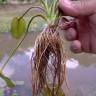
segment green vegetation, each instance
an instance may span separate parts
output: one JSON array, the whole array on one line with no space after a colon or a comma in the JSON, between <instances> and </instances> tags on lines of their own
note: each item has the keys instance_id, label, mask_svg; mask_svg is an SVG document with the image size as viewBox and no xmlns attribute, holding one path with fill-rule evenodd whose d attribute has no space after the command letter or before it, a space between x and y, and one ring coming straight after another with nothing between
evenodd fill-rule
<instances>
[{"instance_id":1,"label":"green vegetation","mask_svg":"<svg viewBox=\"0 0 96 96\"><path fill-rule=\"evenodd\" d=\"M66 54L63 49L62 43L63 43L61 38L59 34L60 28L61 28L60 24L60 20L65 17L63 17L58 15L57 4L57 0L53 0L53 1L50 8L50 2L46 0L40 0L41 6L32 6L23 13L23 15L16 16L12 16L13 18L11 24L11 26L9 26L9 31L12 33L10 34L13 38L18 39L19 39L19 41L15 48L10 52L9 57L4 63L2 67L1 66L0 75L1 73L0 77L6 82L7 86L11 88L15 86L11 80L3 75L2 73L9 61L15 53L22 43L27 35L29 31L29 29L32 23L32 29L39 28L39 32L44 25L43 32L42 30L41 33L36 39L36 41L34 47L35 50L34 51L35 56L34 57L34 65L32 65L32 92L33 96L37 96L40 93L44 96L47 94L47 96L55 96L56 94L59 96L65 96L64 90L62 90L62 86L65 81L66 83L66 76L65 72L66 68L65 66L66 56L67 58ZM25 16L28 14L31 9L38 9L38 12L35 10L37 14L33 15L35 14L30 15L27 20L25 20ZM55 59L53 60L56 60L52 63L52 67L48 62L49 59L50 61L50 56L53 55ZM52 70L50 70L50 73L52 76L51 80L48 71L49 65ZM41 19L44 20L42 25L41 21L42 23ZM33 26L36 24L36 27ZM37 21L33 21L34 19ZM45 25L46 23L47 25L46 27ZM63 62L64 64L61 63ZM38 24L39 22L39 26ZM11 32L10 30L11 28ZM50 81L52 82L49 82Z\"/></svg>"},{"instance_id":2,"label":"green vegetation","mask_svg":"<svg viewBox=\"0 0 96 96\"><path fill-rule=\"evenodd\" d=\"M1 17L0 20L0 32L8 32L6 33L10 32L10 28L11 22L13 17L9 16L11 17ZM42 29L42 24L43 26L44 22L41 22L39 18L38 20L33 20L35 21L33 22L32 26L30 26L29 32L35 31L38 32ZM29 17L26 17L24 18L28 25ZM36 21L37 21L39 22L37 23ZM38 26L38 27L37 28L37 26Z\"/></svg>"},{"instance_id":3,"label":"green vegetation","mask_svg":"<svg viewBox=\"0 0 96 96\"><path fill-rule=\"evenodd\" d=\"M22 5L19 5L19 9L17 4L16 6L14 5L13 4L10 8L10 5L3 5L1 6L0 7L0 32L8 32L8 33L12 31L14 31L14 28L12 30L12 23L11 23L14 16L17 17L15 16L19 17L23 15L22 14L26 11L26 7L27 9L30 8L30 5L26 5L27 7L24 6L23 8ZM3 69L7 64L10 59L13 55L19 46L17 46L15 50L14 48L14 50L10 55L8 59L5 63L3 67L1 68L0 69L0 78L2 78L5 82L8 87L13 88L15 86L13 82L7 77L3 74L2 73ZM21 28L21 27L24 22L25 19L26 25L28 25L28 23L30 20L30 16L34 15L34 10L33 13L28 14L28 16L25 16L24 20L22 22L22 18L19 23L17 22L19 21L17 18L15 23L17 24L15 27L16 27L15 30L17 30L16 32L18 32L18 29L17 31L18 28L18 24L19 26L20 26L19 30L22 34L22 31L27 30L25 29L23 30L22 28L26 27L25 26L25 25ZM40 19L39 17L36 21L35 19L33 22L32 27L29 27L31 28L27 31L34 31L34 30L36 27L40 29L36 29L37 32L37 30L40 31L41 27L41 25L44 25L39 22L40 20ZM13 34L11 35L17 38L17 35L19 36L20 34L15 34L14 36L14 33L10 33ZM36 10L35 14L37 12ZM38 24L37 21L37 20L38 20ZM20 45L22 42L21 40L21 42ZM40 27L37 27L38 26Z\"/></svg>"},{"instance_id":4,"label":"green vegetation","mask_svg":"<svg viewBox=\"0 0 96 96\"><path fill-rule=\"evenodd\" d=\"M5 4L7 1L8 0L0 0L0 4Z\"/></svg>"},{"instance_id":5,"label":"green vegetation","mask_svg":"<svg viewBox=\"0 0 96 96\"><path fill-rule=\"evenodd\" d=\"M3 91L3 89L0 89L0 96L4 96Z\"/></svg>"},{"instance_id":6,"label":"green vegetation","mask_svg":"<svg viewBox=\"0 0 96 96\"><path fill-rule=\"evenodd\" d=\"M10 0L0 0L0 4L3 4L9 2L7 1L12 1ZM22 2L26 1L29 2L33 0L31 0L17 0L18 2ZM13 1L14 1L15 0L13 0Z\"/></svg>"},{"instance_id":7,"label":"green vegetation","mask_svg":"<svg viewBox=\"0 0 96 96\"><path fill-rule=\"evenodd\" d=\"M2 74L3 73L0 73L0 77L5 81L7 86L11 88L15 87L14 83L7 77Z\"/></svg>"},{"instance_id":8,"label":"green vegetation","mask_svg":"<svg viewBox=\"0 0 96 96\"><path fill-rule=\"evenodd\" d=\"M10 32L10 28L11 22L13 18L13 17L17 16L21 16L28 8L31 8L29 7L33 5L30 4L25 4L27 5L8 5L0 6L0 32L8 32L6 33ZM29 32L34 31L38 32L39 31L41 30L42 26L44 23L43 19L41 23L41 18L38 18L34 20L32 24L32 26L30 26L29 31ZM27 25L29 21L31 16L35 14L37 14L35 13L40 11L38 10L33 10L29 12L28 13L24 18L26 22L26 26Z\"/></svg>"}]
</instances>

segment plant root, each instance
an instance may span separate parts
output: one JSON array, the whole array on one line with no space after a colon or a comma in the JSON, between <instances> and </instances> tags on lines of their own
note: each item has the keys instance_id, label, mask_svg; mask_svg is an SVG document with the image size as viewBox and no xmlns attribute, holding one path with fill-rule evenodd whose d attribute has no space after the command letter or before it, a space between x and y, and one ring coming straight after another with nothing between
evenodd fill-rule
<instances>
[{"instance_id":1,"label":"plant root","mask_svg":"<svg viewBox=\"0 0 96 96\"><path fill-rule=\"evenodd\" d=\"M46 94L51 94L49 95L48 96L59 96L60 91L62 88L62 86L66 78L65 73L66 65L65 67L66 57L66 52L65 54L62 42L62 38L61 40L58 30L59 32L59 30L58 26L50 25L46 27L40 34L36 39L34 49L34 57L33 55L31 60L32 66L32 93L33 95L31 96L36 96L41 93L43 93L44 96L46 96L48 95ZM45 95L44 90L47 90L48 91ZM64 96L63 94L62 96Z\"/></svg>"}]
</instances>

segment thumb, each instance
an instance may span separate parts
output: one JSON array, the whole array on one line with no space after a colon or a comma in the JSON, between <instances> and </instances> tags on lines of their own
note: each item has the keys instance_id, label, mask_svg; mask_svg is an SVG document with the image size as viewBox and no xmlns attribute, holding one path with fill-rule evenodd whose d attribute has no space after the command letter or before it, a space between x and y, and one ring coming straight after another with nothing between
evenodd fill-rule
<instances>
[{"instance_id":1,"label":"thumb","mask_svg":"<svg viewBox=\"0 0 96 96\"><path fill-rule=\"evenodd\" d=\"M96 12L96 0L77 0L79 1L75 0L74 1L68 0L59 0L59 6L62 11L67 15L72 16L77 16L75 17L80 16L85 16L90 15Z\"/></svg>"}]
</instances>

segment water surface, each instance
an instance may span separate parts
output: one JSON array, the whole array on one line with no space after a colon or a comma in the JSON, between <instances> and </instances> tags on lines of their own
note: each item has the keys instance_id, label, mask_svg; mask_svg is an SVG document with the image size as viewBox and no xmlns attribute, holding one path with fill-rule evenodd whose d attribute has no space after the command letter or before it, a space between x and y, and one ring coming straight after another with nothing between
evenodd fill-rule
<instances>
[{"instance_id":1,"label":"water surface","mask_svg":"<svg viewBox=\"0 0 96 96\"><path fill-rule=\"evenodd\" d=\"M70 52L69 53L69 61L67 61L67 79L68 85L70 89L70 96L96 96L96 76L95 78L96 70L96 56L93 54L82 54L76 55ZM2 95L5 91L9 92L8 95L10 92L14 92L18 94L18 96L31 96L31 70L30 60L32 48L34 44L34 41L38 33L29 33L26 39L16 53L9 62L4 71L3 72L6 76L10 77L16 84L16 86L15 88L11 90L6 87L5 83L1 78L0 81L0 89L3 89L1 90L0 91L0 95L2 92ZM2 66L2 65L8 57L8 53L9 54L11 49L13 49L16 45L18 41L19 40L12 39L7 33L5 34L0 34L0 58L0 66ZM65 44L66 49L68 49L68 44ZM0 96L2 96L1 94ZM6 96L5 94L4 96Z\"/></svg>"}]
</instances>

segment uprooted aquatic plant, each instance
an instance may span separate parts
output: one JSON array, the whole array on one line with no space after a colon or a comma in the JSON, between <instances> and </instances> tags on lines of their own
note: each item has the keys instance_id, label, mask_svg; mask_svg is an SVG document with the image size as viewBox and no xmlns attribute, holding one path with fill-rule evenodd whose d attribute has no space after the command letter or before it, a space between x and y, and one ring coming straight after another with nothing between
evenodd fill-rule
<instances>
[{"instance_id":1,"label":"uprooted aquatic plant","mask_svg":"<svg viewBox=\"0 0 96 96\"><path fill-rule=\"evenodd\" d=\"M62 95L60 95L59 91L62 89L62 85L65 79L65 70L66 66L65 68L66 55L64 51L63 50L63 45L60 37L59 34L58 26L49 25L48 27L43 30L37 38L35 43L34 50L34 54L32 58L34 58L31 60L34 60L32 64L32 90L33 96L38 96L36 95L41 93L45 94L45 93L44 89L45 90L50 91L46 93L49 95L48 96L64 96L64 92ZM47 95L43 95L45 96Z\"/></svg>"},{"instance_id":2,"label":"uprooted aquatic plant","mask_svg":"<svg viewBox=\"0 0 96 96\"><path fill-rule=\"evenodd\" d=\"M21 39L19 43L18 43L16 47L11 53L7 61L5 62L0 71L1 74L3 70L6 66L8 62L22 43L26 36L27 36L30 25L34 18L39 17L40 17L46 21L47 25L43 30L38 36L36 39L34 47L34 55L33 53L31 60L32 68L32 96L38 96L36 95L41 94L44 96L65 96L64 91L63 89L62 91L62 86L66 80L66 76L65 72L66 68L65 64L66 60L66 53L64 52L63 43L63 42L59 34L61 28L66 29L69 27L75 26L73 21L69 21L63 16L58 15L57 5L58 1L56 0L38 0L41 2L41 6L33 6L26 11L23 15L19 17L15 17L12 21L11 30L11 36L17 39ZM25 22L23 18L27 13L28 12L34 8L36 8L42 11L42 13L36 15L31 18L27 26L27 30L25 27ZM62 24L62 20L66 21ZM48 2L51 1L51 3Z\"/></svg>"},{"instance_id":3,"label":"uprooted aquatic plant","mask_svg":"<svg viewBox=\"0 0 96 96\"><path fill-rule=\"evenodd\" d=\"M36 39L34 47L34 52L31 59L32 65L32 92L33 96L37 96L38 94L42 94L44 96L65 96L64 91L63 89L62 91L62 87L64 83L64 80L66 83L66 76L65 72L66 68L65 64L66 60L66 53L64 52L63 43L63 42L59 34L60 29L62 29L62 27L65 29L69 27L75 26L73 21L69 23L64 17L58 16L55 10L56 9L56 5L57 3L53 1L52 4L51 8L47 5L45 4L48 4L42 1L42 2L45 7L43 8L48 8L45 10L51 10L50 12L46 14L49 16L47 22L48 20L48 24L38 36ZM66 22L66 24L60 24L61 19L64 19ZM54 9L54 13L53 14L52 10L50 9ZM51 17L51 13L53 16L54 18ZM55 5L54 7L52 6Z\"/></svg>"}]
</instances>

